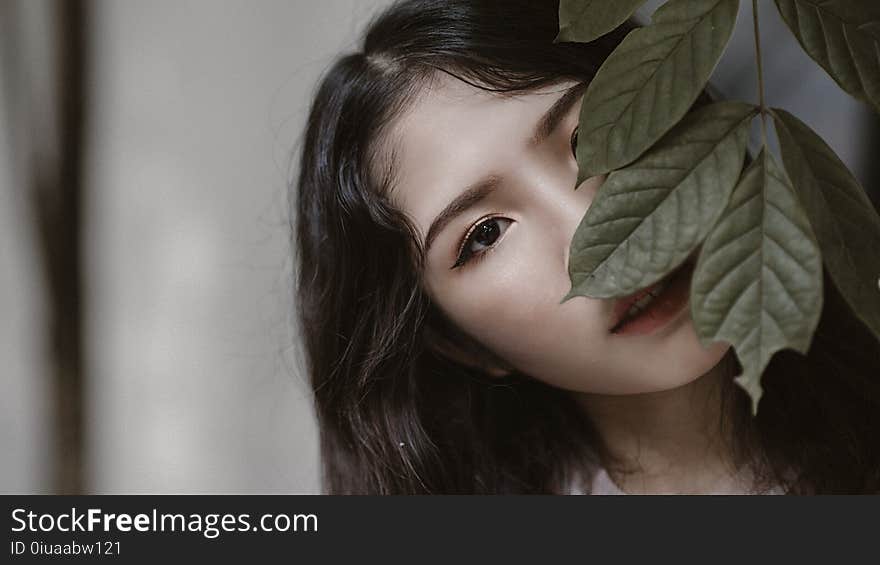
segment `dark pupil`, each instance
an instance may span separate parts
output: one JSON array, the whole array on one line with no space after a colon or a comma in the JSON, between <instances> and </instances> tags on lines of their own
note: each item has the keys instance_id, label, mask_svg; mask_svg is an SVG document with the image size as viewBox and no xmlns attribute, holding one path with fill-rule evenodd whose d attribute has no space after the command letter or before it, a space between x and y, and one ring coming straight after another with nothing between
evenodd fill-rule
<instances>
[{"instance_id":1,"label":"dark pupil","mask_svg":"<svg viewBox=\"0 0 880 565\"><path fill-rule=\"evenodd\" d=\"M492 244L498 236L498 226L497 222L493 220L485 223L480 226L476 235L475 240L482 245L488 246Z\"/></svg>"}]
</instances>

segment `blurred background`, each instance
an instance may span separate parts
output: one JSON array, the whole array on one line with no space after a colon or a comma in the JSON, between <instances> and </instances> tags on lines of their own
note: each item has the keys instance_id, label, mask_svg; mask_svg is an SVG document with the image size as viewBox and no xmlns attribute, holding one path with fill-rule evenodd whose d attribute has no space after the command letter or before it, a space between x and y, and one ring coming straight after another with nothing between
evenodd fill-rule
<instances>
[{"instance_id":1,"label":"blurred background","mask_svg":"<svg viewBox=\"0 0 880 565\"><path fill-rule=\"evenodd\" d=\"M0 0L0 445L0 493L138 493L205 492L319 493L317 436L293 318L287 187L294 175L299 138L317 79L339 53L356 49L361 28L388 0L65 0ZM880 184L880 123L867 108L844 95L825 73L802 53L769 2L760 2L768 103L793 111L819 132L847 163L877 203ZM750 3L744 1L736 34L712 82L722 95L748 101L757 100ZM656 0L639 11L643 18L662 2Z\"/></svg>"}]
</instances>

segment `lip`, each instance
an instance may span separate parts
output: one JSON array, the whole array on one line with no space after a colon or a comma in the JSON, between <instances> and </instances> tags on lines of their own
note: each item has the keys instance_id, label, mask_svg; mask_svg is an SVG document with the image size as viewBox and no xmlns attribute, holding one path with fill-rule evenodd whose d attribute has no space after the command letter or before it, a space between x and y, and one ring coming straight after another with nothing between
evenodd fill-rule
<instances>
[{"instance_id":1,"label":"lip","mask_svg":"<svg viewBox=\"0 0 880 565\"><path fill-rule=\"evenodd\" d=\"M672 272L658 282L631 295L617 299L614 303L611 317L613 322L608 331L616 335L634 335L650 333L662 326L674 318L688 302L691 276L696 263L697 253L696 250L688 259ZM641 298L665 282L669 282L660 294L641 312L620 325L630 307Z\"/></svg>"}]
</instances>

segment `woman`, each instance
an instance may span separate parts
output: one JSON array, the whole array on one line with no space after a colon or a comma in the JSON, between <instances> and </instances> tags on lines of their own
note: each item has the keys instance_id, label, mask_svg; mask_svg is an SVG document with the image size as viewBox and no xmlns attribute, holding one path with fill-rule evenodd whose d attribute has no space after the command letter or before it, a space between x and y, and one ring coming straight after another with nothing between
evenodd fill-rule
<instances>
[{"instance_id":1,"label":"woman","mask_svg":"<svg viewBox=\"0 0 880 565\"><path fill-rule=\"evenodd\" d=\"M326 493L571 493L575 492L680 493L875 493L880 483L880 450L876 449L880 420L880 347L850 313L826 276L824 313L807 357L791 351L778 352L766 370L760 413L753 420L746 395L731 381L738 368L733 349L721 341L704 350L697 339L686 302L661 294L657 299L668 311L663 324L644 333L619 331L615 301L578 297L559 304L570 285L566 268L572 235L604 179L591 177L574 191L578 169L574 155L579 109L586 84L629 29L629 24L591 44L557 43L557 1L411 0L393 5L368 27L362 52L340 58L324 77L311 108L292 200L298 259L298 313L320 429ZM677 271L677 288L686 290L692 262Z\"/></svg>"}]
</instances>

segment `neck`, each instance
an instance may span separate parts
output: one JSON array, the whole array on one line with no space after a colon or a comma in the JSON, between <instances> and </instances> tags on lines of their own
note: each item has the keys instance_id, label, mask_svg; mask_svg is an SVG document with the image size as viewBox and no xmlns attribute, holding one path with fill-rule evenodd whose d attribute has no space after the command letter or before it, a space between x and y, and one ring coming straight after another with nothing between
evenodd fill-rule
<instances>
[{"instance_id":1,"label":"neck","mask_svg":"<svg viewBox=\"0 0 880 565\"><path fill-rule=\"evenodd\" d=\"M712 370L687 384L671 390L633 395L607 395L576 393L575 398L595 427L603 444L603 464L612 480L624 491L630 493L675 493L734 492L742 488L732 456L730 431L732 422L729 411L722 411L723 378L731 379L728 355Z\"/></svg>"}]
</instances>

